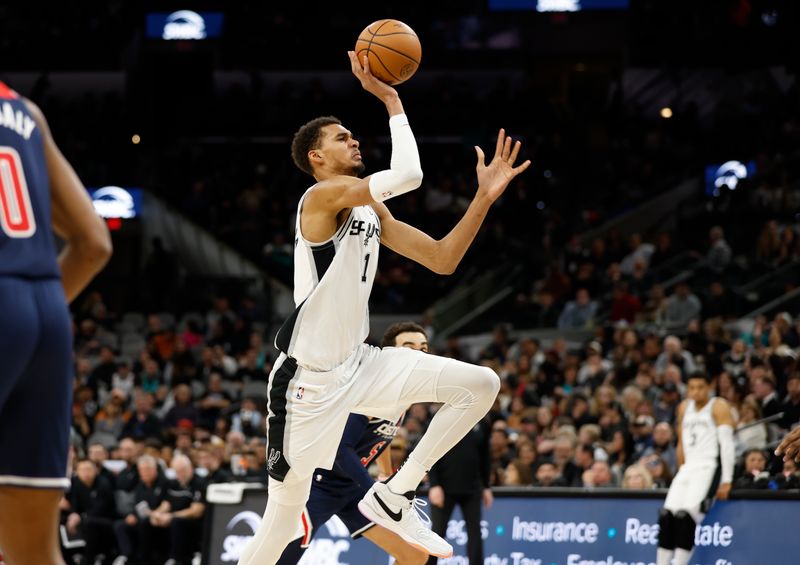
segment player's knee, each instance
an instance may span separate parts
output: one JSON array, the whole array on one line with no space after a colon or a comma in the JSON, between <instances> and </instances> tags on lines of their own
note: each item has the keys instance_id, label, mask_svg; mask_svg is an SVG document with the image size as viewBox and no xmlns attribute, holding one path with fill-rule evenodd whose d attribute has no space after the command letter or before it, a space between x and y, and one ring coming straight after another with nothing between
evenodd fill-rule
<instances>
[{"instance_id":1,"label":"player's knee","mask_svg":"<svg viewBox=\"0 0 800 565\"><path fill-rule=\"evenodd\" d=\"M489 405L493 404L496 397L500 389L500 379L496 372L487 367L479 367L480 370L474 391L479 397L483 401Z\"/></svg>"},{"instance_id":2,"label":"player's knee","mask_svg":"<svg viewBox=\"0 0 800 565\"><path fill-rule=\"evenodd\" d=\"M685 550L689 550L693 547L696 527L696 523L691 514L682 510L675 513L674 519L675 539L675 546Z\"/></svg>"},{"instance_id":3,"label":"player's knee","mask_svg":"<svg viewBox=\"0 0 800 565\"><path fill-rule=\"evenodd\" d=\"M675 550L675 517L669 509L661 508L659 514L659 531L658 546L664 549L671 550Z\"/></svg>"}]
</instances>

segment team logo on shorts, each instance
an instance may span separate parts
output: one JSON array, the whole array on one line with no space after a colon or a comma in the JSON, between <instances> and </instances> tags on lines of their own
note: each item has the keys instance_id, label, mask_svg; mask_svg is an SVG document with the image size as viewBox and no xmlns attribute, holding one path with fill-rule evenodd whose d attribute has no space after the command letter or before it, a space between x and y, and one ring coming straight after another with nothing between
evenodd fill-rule
<instances>
[{"instance_id":1,"label":"team logo on shorts","mask_svg":"<svg viewBox=\"0 0 800 565\"><path fill-rule=\"evenodd\" d=\"M304 387L298 387L295 396L296 399L300 400L303 398L304 394Z\"/></svg>"},{"instance_id":2,"label":"team logo on shorts","mask_svg":"<svg viewBox=\"0 0 800 565\"><path fill-rule=\"evenodd\" d=\"M279 461L281 456L281 452L272 448L270 451L267 463L267 468L271 471L275 465Z\"/></svg>"}]
</instances>

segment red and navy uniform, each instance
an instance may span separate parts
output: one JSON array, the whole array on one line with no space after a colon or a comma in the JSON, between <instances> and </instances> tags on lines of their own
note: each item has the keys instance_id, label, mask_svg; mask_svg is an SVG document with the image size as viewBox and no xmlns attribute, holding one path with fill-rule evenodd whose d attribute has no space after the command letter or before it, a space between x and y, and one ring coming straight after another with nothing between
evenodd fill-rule
<instances>
[{"instance_id":1,"label":"red and navy uniform","mask_svg":"<svg viewBox=\"0 0 800 565\"><path fill-rule=\"evenodd\" d=\"M367 470L371 462L387 448L396 434L399 423L355 414L350 414L332 470L317 469L314 474L310 494L302 518L304 532L302 537L289 544L276 565L293 565L298 562L317 530L321 527L334 515L338 516L347 527L354 539L359 537L373 525L356 507L374 482Z\"/></svg>"},{"instance_id":2,"label":"red and navy uniform","mask_svg":"<svg viewBox=\"0 0 800 565\"><path fill-rule=\"evenodd\" d=\"M46 488L68 488L67 455L72 390L71 327L65 296L61 284L54 240L51 228L50 186L41 131L21 97L0 82L0 313L0 357L2 364L0 371L0 486L20 486Z\"/></svg>"}]
</instances>

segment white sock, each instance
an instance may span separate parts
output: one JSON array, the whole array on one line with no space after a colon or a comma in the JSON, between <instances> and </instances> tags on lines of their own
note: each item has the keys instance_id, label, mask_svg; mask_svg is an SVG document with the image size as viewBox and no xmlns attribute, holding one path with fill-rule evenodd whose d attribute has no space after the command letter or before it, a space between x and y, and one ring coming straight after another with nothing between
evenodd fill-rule
<instances>
[{"instance_id":1,"label":"white sock","mask_svg":"<svg viewBox=\"0 0 800 565\"><path fill-rule=\"evenodd\" d=\"M440 402L445 403L434 416L426 432L410 456L389 483L391 490L397 494L415 490L428 470L469 432L478 421L484 417L495 401L500 385L498 375L488 368L452 360L444 366L437 378L433 392L434 398L424 399L429 402ZM420 375L411 375L400 397L418 403L418 390L429 383L430 376Z\"/></svg>"},{"instance_id":2,"label":"white sock","mask_svg":"<svg viewBox=\"0 0 800 565\"><path fill-rule=\"evenodd\" d=\"M290 471L283 483L269 479L269 492L267 504L261 523L254 536L242 551L238 565L274 565L281 556L286 546L297 537L302 513L309 495L311 483L311 477L299 478Z\"/></svg>"},{"instance_id":3,"label":"white sock","mask_svg":"<svg viewBox=\"0 0 800 565\"><path fill-rule=\"evenodd\" d=\"M656 565L671 565L672 560L674 551L660 547L658 547L657 552L657 556Z\"/></svg>"},{"instance_id":4,"label":"white sock","mask_svg":"<svg viewBox=\"0 0 800 565\"><path fill-rule=\"evenodd\" d=\"M674 565L688 565L691 554L691 550L688 550L680 548L675 548L675 554Z\"/></svg>"}]
</instances>

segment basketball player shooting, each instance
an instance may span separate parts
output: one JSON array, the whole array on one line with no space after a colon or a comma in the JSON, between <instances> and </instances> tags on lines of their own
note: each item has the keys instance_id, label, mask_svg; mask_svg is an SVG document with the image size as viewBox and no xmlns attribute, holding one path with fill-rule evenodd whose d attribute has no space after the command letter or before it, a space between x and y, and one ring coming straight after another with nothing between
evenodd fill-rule
<instances>
[{"instance_id":1,"label":"basketball player shooting","mask_svg":"<svg viewBox=\"0 0 800 565\"><path fill-rule=\"evenodd\" d=\"M716 489L716 499L727 500L731 488L734 464L733 418L728 403L722 398L710 398L710 379L704 372L690 374L688 381L687 398L678 407L676 422L678 433L678 460L680 467L670 487L659 518L660 529L657 556L657 565L687 565L694 544L696 525L702 522L705 512L704 504L713 493L713 488L718 470L720 471L719 485Z\"/></svg>"},{"instance_id":2,"label":"basketball player shooting","mask_svg":"<svg viewBox=\"0 0 800 565\"><path fill-rule=\"evenodd\" d=\"M67 476L67 455L72 403L72 332L67 302L73 300L100 270L111 255L111 240L105 225L95 213L85 188L55 143L40 109L0 82L0 105L3 117L0 121L0 311L4 314L0 329L0 476L0 547L10 565L63 565L58 542L58 504L70 482ZM58 233L66 243L60 255L56 253L52 232Z\"/></svg>"},{"instance_id":3,"label":"basketball player shooting","mask_svg":"<svg viewBox=\"0 0 800 565\"><path fill-rule=\"evenodd\" d=\"M419 402L443 403L422 439L397 473L385 482L375 483L357 506L365 516L426 553L439 557L452 556L452 546L421 523L414 492L428 470L482 418L495 400L500 384L498 376L490 369L405 348L375 348L364 343L369 331L368 301L376 271L380 243L440 274L452 274L471 244L493 202L502 195L511 180L530 166L529 160L515 167L521 144L515 143L500 130L492 162L485 164L483 151L476 146L478 191L465 214L447 236L438 241L393 217L384 202L418 188L423 177L416 142L396 90L372 76L366 56L362 62L350 51L351 70L364 88L384 103L388 112L392 143L390 168L359 179L364 168L357 142L336 117L317 118L300 127L292 142L294 164L317 180L299 200L296 226L294 312L276 334L275 345L281 352L270 375L268 397L268 471L270 476L267 506L260 527L242 553L239 565L274 565L293 536L309 494L314 468L331 469L350 412L392 420L406 406Z\"/></svg>"}]
</instances>

